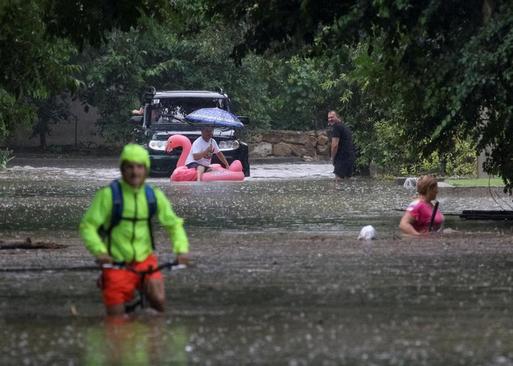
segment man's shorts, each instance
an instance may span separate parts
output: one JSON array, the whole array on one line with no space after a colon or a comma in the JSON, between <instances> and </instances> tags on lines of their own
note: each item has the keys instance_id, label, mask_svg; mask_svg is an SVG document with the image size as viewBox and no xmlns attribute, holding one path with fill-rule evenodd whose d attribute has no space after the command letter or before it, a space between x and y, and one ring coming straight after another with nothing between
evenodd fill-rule
<instances>
[{"instance_id":1,"label":"man's shorts","mask_svg":"<svg viewBox=\"0 0 513 366\"><path fill-rule=\"evenodd\" d=\"M205 166L196 162L192 162L186 165L186 167L190 169L195 169L199 166L203 166L205 169L209 169L210 168L209 166Z\"/></svg>"},{"instance_id":2,"label":"man's shorts","mask_svg":"<svg viewBox=\"0 0 513 366\"><path fill-rule=\"evenodd\" d=\"M135 290L140 286L141 279L141 275L135 273L129 269L103 269L102 274L102 285L103 301L106 306L111 306L123 304L132 300L133 299ZM150 254L143 262L133 262L126 265L135 271L144 271L149 270L150 267L155 268L158 266L158 259L154 254ZM145 280L152 279L163 279L162 274L158 271L145 276Z\"/></svg>"},{"instance_id":3,"label":"man's shorts","mask_svg":"<svg viewBox=\"0 0 513 366\"><path fill-rule=\"evenodd\" d=\"M352 177L354 163L354 159L350 158L346 159L340 159L335 161L334 164L334 172L337 177L342 178L347 178Z\"/></svg>"}]
</instances>

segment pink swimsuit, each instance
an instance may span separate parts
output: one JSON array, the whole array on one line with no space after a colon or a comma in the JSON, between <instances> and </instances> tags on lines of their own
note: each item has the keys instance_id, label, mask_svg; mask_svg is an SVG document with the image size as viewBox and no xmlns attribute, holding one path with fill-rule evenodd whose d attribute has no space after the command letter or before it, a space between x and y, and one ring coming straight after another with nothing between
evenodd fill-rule
<instances>
[{"instance_id":1,"label":"pink swimsuit","mask_svg":"<svg viewBox=\"0 0 513 366\"><path fill-rule=\"evenodd\" d=\"M421 233L428 232L432 214L434 206L430 203L418 199L409 204L406 210L415 218L415 222L412 225L416 231ZM440 210L437 210L433 224L432 230L436 231L440 229L444 221L444 217Z\"/></svg>"}]
</instances>

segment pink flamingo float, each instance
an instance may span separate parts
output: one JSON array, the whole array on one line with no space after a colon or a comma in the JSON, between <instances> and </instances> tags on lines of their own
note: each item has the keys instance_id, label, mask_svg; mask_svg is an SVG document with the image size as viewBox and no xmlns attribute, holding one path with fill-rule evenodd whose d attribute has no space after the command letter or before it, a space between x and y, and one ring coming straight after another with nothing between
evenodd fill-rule
<instances>
[{"instance_id":1,"label":"pink flamingo float","mask_svg":"<svg viewBox=\"0 0 513 366\"><path fill-rule=\"evenodd\" d=\"M177 147L181 147L182 151L175 169L171 175L170 180L175 182L182 181L195 181L197 178L197 174L196 169L190 169L185 166L185 162L191 150L191 141L186 136L180 135L171 135L167 141L166 152L170 152ZM202 181L241 181L245 178L241 162L238 160L234 160L227 170L219 164L212 164L210 172L205 172L202 177Z\"/></svg>"}]
</instances>

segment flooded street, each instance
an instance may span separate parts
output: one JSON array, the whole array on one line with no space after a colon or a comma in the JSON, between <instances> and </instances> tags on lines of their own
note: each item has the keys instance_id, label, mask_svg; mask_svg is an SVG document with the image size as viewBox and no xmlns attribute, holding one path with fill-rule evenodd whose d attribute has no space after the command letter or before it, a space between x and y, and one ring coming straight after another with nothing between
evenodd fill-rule
<instances>
[{"instance_id":1,"label":"flooded street","mask_svg":"<svg viewBox=\"0 0 513 366\"><path fill-rule=\"evenodd\" d=\"M141 314L131 321L116 325L104 319L100 293L95 285L98 272L72 268L94 264L77 235L78 223L96 190L118 176L115 160L27 161L13 160L8 170L0 172L0 239L50 241L68 246L63 249L31 250L12 249L0 251L0 364L133 365L173 364L224 365L513 365L513 227L506 222L464 221L455 215L465 209L510 209L511 199L503 195L500 188L440 188L438 197L446 225L457 232L421 240L401 239L398 226L402 212L415 194L391 181L358 178L339 184L333 182L330 164L253 164L252 177L243 182L170 184L168 179L149 179L170 198L176 212L185 219L194 267L166 274L167 312L163 317ZM370 224L378 230L378 239L369 243L355 240L361 227ZM169 258L169 245L162 229L156 235L160 257ZM32 268L54 268L49 271L12 271Z\"/></svg>"}]
</instances>

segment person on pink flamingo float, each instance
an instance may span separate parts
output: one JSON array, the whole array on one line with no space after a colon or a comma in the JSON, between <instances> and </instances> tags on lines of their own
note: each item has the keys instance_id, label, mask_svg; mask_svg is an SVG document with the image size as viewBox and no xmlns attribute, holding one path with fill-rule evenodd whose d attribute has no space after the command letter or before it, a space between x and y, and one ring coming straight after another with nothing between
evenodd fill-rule
<instances>
[{"instance_id":1,"label":"person on pink flamingo float","mask_svg":"<svg viewBox=\"0 0 513 366\"><path fill-rule=\"evenodd\" d=\"M219 159L223 166L228 170L229 165L224 155L220 150L217 143L213 138L213 127L203 127L201 130L201 136L194 141L189 154L186 160L185 164L189 169L194 168L197 172L197 181L201 181L203 173L209 171L210 169L212 154L215 154Z\"/></svg>"},{"instance_id":2,"label":"person on pink flamingo float","mask_svg":"<svg viewBox=\"0 0 513 366\"><path fill-rule=\"evenodd\" d=\"M438 209L438 205L432 203L436 198L438 191L437 179L432 176L427 175L419 178L417 182L417 186L418 198L409 204L400 222L399 228L404 234L416 236L428 235L431 232L435 232L440 230L444 220L444 216Z\"/></svg>"}]
</instances>

